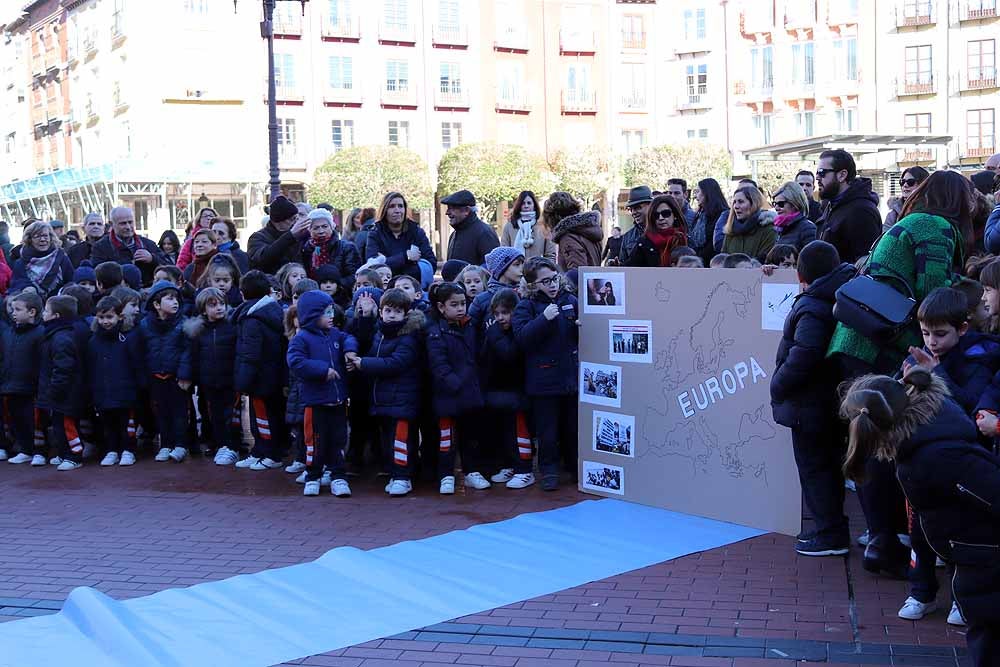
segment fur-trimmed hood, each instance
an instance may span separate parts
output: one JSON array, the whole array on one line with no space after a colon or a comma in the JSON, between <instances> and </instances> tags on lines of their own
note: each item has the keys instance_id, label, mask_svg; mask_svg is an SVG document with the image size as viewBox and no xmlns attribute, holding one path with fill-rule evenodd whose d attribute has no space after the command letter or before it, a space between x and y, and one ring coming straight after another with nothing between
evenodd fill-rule
<instances>
[{"instance_id":1,"label":"fur-trimmed hood","mask_svg":"<svg viewBox=\"0 0 1000 667\"><path fill-rule=\"evenodd\" d=\"M126 334L134 328L134 321L132 318L120 317L119 324L115 327L121 334ZM90 324L90 328L91 332L97 334L104 331L99 325L95 316Z\"/></svg>"},{"instance_id":2,"label":"fur-trimmed hood","mask_svg":"<svg viewBox=\"0 0 1000 667\"><path fill-rule=\"evenodd\" d=\"M402 328L399 335L413 334L418 333L425 327L426 321L426 317L423 312L415 308L411 308L407 315Z\"/></svg>"},{"instance_id":3,"label":"fur-trimmed hood","mask_svg":"<svg viewBox=\"0 0 1000 667\"><path fill-rule=\"evenodd\" d=\"M562 237L571 232L584 237L594 242L600 242L603 238L603 231L601 227L600 214L595 211L587 211L567 216L558 222L552 233L552 240L557 244Z\"/></svg>"},{"instance_id":4,"label":"fur-trimmed hood","mask_svg":"<svg viewBox=\"0 0 1000 667\"><path fill-rule=\"evenodd\" d=\"M942 406L950 396L950 392L945 382L938 375L931 374L931 385L922 392L910 386L908 392L910 396L908 404L901 418L891 432L889 437L890 441L901 447L908 441L923 427L935 420L941 410Z\"/></svg>"},{"instance_id":5,"label":"fur-trimmed hood","mask_svg":"<svg viewBox=\"0 0 1000 667\"><path fill-rule=\"evenodd\" d=\"M182 328L186 336L193 340L198 338L203 334L210 324L204 316L200 315L197 316L185 318L182 324ZM226 317L217 323L220 325L228 321L229 317L228 311Z\"/></svg>"}]
</instances>

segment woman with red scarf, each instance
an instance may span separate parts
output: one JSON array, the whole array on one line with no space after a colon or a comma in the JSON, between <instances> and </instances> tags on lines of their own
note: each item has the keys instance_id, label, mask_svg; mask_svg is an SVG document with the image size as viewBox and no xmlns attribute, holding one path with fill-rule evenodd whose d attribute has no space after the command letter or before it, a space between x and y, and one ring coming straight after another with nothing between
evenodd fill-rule
<instances>
[{"instance_id":1,"label":"woman with red scarf","mask_svg":"<svg viewBox=\"0 0 1000 667\"><path fill-rule=\"evenodd\" d=\"M320 266L331 265L336 269L339 287L334 299L338 304L349 303L353 289L355 273L362 264L359 252L353 243L339 238L334 227L332 214L324 209L314 209L308 216L310 238L303 244L301 252L301 262L310 278L316 279L316 271Z\"/></svg>"},{"instance_id":2,"label":"woman with red scarf","mask_svg":"<svg viewBox=\"0 0 1000 667\"><path fill-rule=\"evenodd\" d=\"M191 235L192 262L185 267L183 271L184 279L193 286L197 287L211 260L218 253L217 246L217 238L213 229L199 228Z\"/></svg>"},{"instance_id":3,"label":"woman with red scarf","mask_svg":"<svg viewBox=\"0 0 1000 667\"><path fill-rule=\"evenodd\" d=\"M673 197L666 195L659 195L653 199L647 211L646 230L644 236L640 238L635 252L629 259L626 265L636 267L671 267L671 254L674 249L687 245L687 231L686 218Z\"/></svg>"}]
</instances>

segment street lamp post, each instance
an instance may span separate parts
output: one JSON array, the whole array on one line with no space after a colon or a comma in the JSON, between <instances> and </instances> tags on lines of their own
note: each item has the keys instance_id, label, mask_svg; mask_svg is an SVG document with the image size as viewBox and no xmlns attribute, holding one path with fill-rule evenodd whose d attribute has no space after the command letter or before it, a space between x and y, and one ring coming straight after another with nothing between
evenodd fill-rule
<instances>
[{"instance_id":1,"label":"street lamp post","mask_svg":"<svg viewBox=\"0 0 1000 667\"><path fill-rule=\"evenodd\" d=\"M273 16L276 3L280 1L293 1L301 3L303 16L306 0L262 0L263 8L263 20L260 25L261 31L261 37L267 40L268 83L268 127L269 149L269 175L270 201L281 194L280 185L280 172L279 165L276 104L276 89L273 42L274 41ZM234 0L234 12L239 0Z\"/></svg>"}]
</instances>

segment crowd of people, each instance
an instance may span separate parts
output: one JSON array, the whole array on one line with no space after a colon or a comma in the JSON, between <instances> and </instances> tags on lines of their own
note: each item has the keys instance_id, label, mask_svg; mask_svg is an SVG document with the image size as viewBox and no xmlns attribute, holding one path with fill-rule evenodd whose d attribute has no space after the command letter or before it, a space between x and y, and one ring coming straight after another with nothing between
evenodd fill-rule
<instances>
[{"instance_id":1,"label":"crowd of people","mask_svg":"<svg viewBox=\"0 0 1000 667\"><path fill-rule=\"evenodd\" d=\"M172 231L155 242L136 233L134 211L124 207L85 216L81 234L50 222L32 221L15 247L0 233L0 290L6 299L0 326L0 460L72 472L91 459L103 466L130 466L145 446L159 463L211 455L216 464L254 472L285 468L314 497L326 486L337 498L351 495L349 478L374 467L390 497L410 494L418 477L435 484L440 494L454 494L458 456L465 488L482 491L497 483L519 490L539 482L546 491L577 475L578 268L592 266L796 269L802 289L787 319L771 385L775 421L790 428L806 507L815 527L799 535L796 551L809 556L843 555L851 544L844 508L846 481L855 480L866 521L864 567L874 573L911 578L912 591L898 615L916 620L936 609L938 558L957 567L951 623L968 623L972 654L996 660L1000 602L1000 458L1000 208L1000 155L971 180L955 172L907 168L884 221L870 180L859 176L851 154L835 149L821 154L816 172L802 171L767 195L751 180L740 181L728 199L718 181L670 179L664 192L636 185L625 204L634 226L605 238L600 208L588 210L569 193L520 193L500 234L478 217L475 194L462 190L443 199L452 231L441 263L401 192L387 192L377 208L354 209L339 223L330 208L274 198L262 228L241 249L234 223L208 208L199 210L183 243ZM861 275L883 281L912 299L915 313L890 337L877 336L837 312L839 290ZM614 304L611 283L594 285L595 298Z\"/></svg>"}]
</instances>

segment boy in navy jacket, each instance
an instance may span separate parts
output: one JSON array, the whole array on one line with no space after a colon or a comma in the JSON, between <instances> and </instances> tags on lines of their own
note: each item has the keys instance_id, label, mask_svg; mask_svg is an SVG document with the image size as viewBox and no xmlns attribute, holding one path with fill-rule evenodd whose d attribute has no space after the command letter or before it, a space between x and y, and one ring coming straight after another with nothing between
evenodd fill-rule
<instances>
[{"instance_id":1,"label":"boy in navy jacket","mask_svg":"<svg viewBox=\"0 0 1000 667\"><path fill-rule=\"evenodd\" d=\"M72 296L51 296L47 301L43 312L44 336L41 346L37 403L38 408L49 414L54 441L59 450L58 471L68 471L82 467L83 443L79 433L78 422L82 409L80 404L84 394L82 364L83 351L79 348L73 325L77 318L76 301Z\"/></svg>"},{"instance_id":2,"label":"boy in navy jacket","mask_svg":"<svg viewBox=\"0 0 1000 667\"><path fill-rule=\"evenodd\" d=\"M478 330L483 331L491 322L492 298L503 289L517 289L523 274L525 260L523 250L506 246L498 246L485 255L486 268L491 276L484 291L475 297L469 309L469 314Z\"/></svg>"},{"instance_id":3,"label":"boy in navy jacket","mask_svg":"<svg viewBox=\"0 0 1000 667\"><path fill-rule=\"evenodd\" d=\"M357 340L334 327L335 310L332 298L324 292L316 290L304 293L297 302L300 330L289 344L287 359L290 372L300 380L300 397L304 407L304 438L306 454L307 476L304 492L306 496L318 496L324 465L331 471L331 489L335 497L349 497L351 492L346 476L344 450L347 443L347 395L345 354L358 352Z\"/></svg>"},{"instance_id":4,"label":"boy in navy jacket","mask_svg":"<svg viewBox=\"0 0 1000 667\"><path fill-rule=\"evenodd\" d=\"M135 347L128 343L127 336L131 328L121 318L122 303L114 297L106 296L98 302L93 326L93 335L87 344L87 357L88 383L93 406L99 413L107 453L101 462L102 466L122 465L129 466L135 463L135 439L136 425L134 412L140 379L135 375L142 364L134 356Z\"/></svg>"},{"instance_id":5,"label":"boy in navy jacket","mask_svg":"<svg viewBox=\"0 0 1000 667\"><path fill-rule=\"evenodd\" d=\"M816 533L798 541L796 549L800 554L814 556L846 554L849 542L847 519L844 515L844 480L841 470L844 454L844 432L832 406L836 404L837 371L826 358L826 352L836 324L832 314L836 290L856 275L853 266L842 262L835 247L823 241L813 241L802 248L797 267L802 292L796 298L784 324L783 337L777 352L776 369L771 378L770 389L774 421L791 429L793 448L805 502L816 524Z\"/></svg>"},{"instance_id":6,"label":"boy in navy jacket","mask_svg":"<svg viewBox=\"0 0 1000 667\"><path fill-rule=\"evenodd\" d=\"M561 278L553 261L543 257L534 257L524 266L524 275L532 294L519 302L514 312L512 325L515 337L524 353L526 394L531 398L534 417L534 432L539 446L539 465L542 476L542 490L557 491L559 484L560 445L569 468L576 474L578 363L578 314L577 299L561 287Z\"/></svg>"},{"instance_id":7,"label":"boy in navy jacket","mask_svg":"<svg viewBox=\"0 0 1000 667\"><path fill-rule=\"evenodd\" d=\"M179 287L168 281L162 280L154 283L148 294L146 308L147 312L129 339L136 346L137 354L143 361L143 382L149 386L151 400L160 438L160 448L154 460L161 462L170 460L181 462L188 456L187 433L190 399L186 389L182 387L178 375L183 356L189 354L187 342L182 329L181 300Z\"/></svg>"},{"instance_id":8,"label":"boy in navy jacket","mask_svg":"<svg viewBox=\"0 0 1000 667\"><path fill-rule=\"evenodd\" d=\"M488 425L486 431L489 435L490 449L499 470L490 480L495 483L505 483L508 488L519 489L532 485L535 480L532 473L533 451L525 413L524 358L515 338L512 326L512 317L519 300L516 291L505 287L492 296L484 341L480 354L486 410L485 418Z\"/></svg>"},{"instance_id":9,"label":"boy in navy jacket","mask_svg":"<svg viewBox=\"0 0 1000 667\"><path fill-rule=\"evenodd\" d=\"M205 406L212 433L212 442L217 449L214 461L215 465L234 465L238 459L238 440L234 439L234 410L240 396L234 391L234 370L236 351L236 326L228 317L228 296L214 286L198 291L195 304L197 316L185 320L182 327L189 341L187 345L188 353L183 356L178 372L178 379L182 386L190 387L192 383L198 385L199 397Z\"/></svg>"},{"instance_id":10,"label":"boy in navy jacket","mask_svg":"<svg viewBox=\"0 0 1000 667\"><path fill-rule=\"evenodd\" d=\"M404 496L412 490L412 472L419 445L419 432L416 421L421 392L421 368L419 362L422 358L420 334L425 322L424 314L413 308L411 298L402 289L390 288L380 298L380 320L368 356L362 357L355 354L347 354L350 365L372 379L371 412L378 419L382 458L392 462L391 479L385 490L391 496Z\"/></svg>"},{"instance_id":11,"label":"boy in navy jacket","mask_svg":"<svg viewBox=\"0 0 1000 667\"><path fill-rule=\"evenodd\" d=\"M45 440L40 412L36 409L36 396L38 385L38 372L44 328L40 321L43 305L37 293L32 290L26 290L8 299L11 321L0 324L0 349L2 353L2 371L0 375L0 393L3 397L13 442L19 453L8 459L9 463L20 464L29 462L35 466L44 466L47 462L44 452Z\"/></svg>"},{"instance_id":12,"label":"boy in navy jacket","mask_svg":"<svg viewBox=\"0 0 1000 667\"><path fill-rule=\"evenodd\" d=\"M285 399L282 391L286 385L285 342L283 321L284 309L271 295L271 286L267 275L258 270L251 270L241 278L240 289L245 300L230 316L237 330L234 376L234 387L237 392L248 395L250 400L250 420L254 443L250 456L236 463L236 467L257 470L275 469L281 467L287 444L287 431L285 423Z\"/></svg>"}]
</instances>

